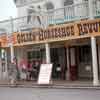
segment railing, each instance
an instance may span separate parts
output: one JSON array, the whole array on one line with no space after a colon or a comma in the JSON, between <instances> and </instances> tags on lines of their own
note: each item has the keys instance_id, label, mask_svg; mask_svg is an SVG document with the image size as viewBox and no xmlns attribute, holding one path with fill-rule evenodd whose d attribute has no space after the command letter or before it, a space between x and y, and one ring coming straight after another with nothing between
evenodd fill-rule
<instances>
[{"instance_id":1,"label":"railing","mask_svg":"<svg viewBox=\"0 0 100 100\"><path fill-rule=\"evenodd\" d=\"M45 28L46 27L48 23L47 24L48 20L48 16L46 12L41 12L39 13L38 11L37 13L31 14L31 15L18 18L14 18L13 20L12 18L9 20L1 21L0 24L0 33L8 33L8 34L13 32L24 31L25 31L25 32L30 30L30 32L33 28L37 28L44 27Z\"/></svg>"},{"instance_id":2,"label":"railing","mask_svg":"<svg viewBox=\"0 0 100 100\"><path fill-rule=\"evenodd\" d=\"M100 19L100 8L98 7L96 7L95 12L95 17L99 17Z\"/></svg>"},{"instance_id":3,"label":"railing","mask_svg":"<svg viewBox=\"0 0 100 100\"><path fill-rule=\"evenodd\" d=\"M70 5L63 8L51 11L48 12L49 16L48 15L49 19L48 22L49 20L49 24L52 24L63 23L67 21L72 21L79 20L83 18L87 18L89 16L88 13L89 12L88 3L86 2L87 3L83 3L74 5Z\"/></svg>"},{"instance_id":4,"label":"railing","mask_svg":"<svg viewBox=\"0 0 100 100\"><path fill-rule=\"evenodd\" d=\"M38 12L28 16L26 16L19 18L12 19L0 22L0 33L9 33L20 31L28 31L34 28L45 27L51 24L58 24L67 22L74 21L82 19L89 18L89 11L88 2L83 3L74 5L70 5L63 8L52 10L51 10L47 12ZM100 8L95 6L94 13L94 17L99 17L100 15ZM3 29L3 32L2 31Z\"/></svg>"}]
</instances>

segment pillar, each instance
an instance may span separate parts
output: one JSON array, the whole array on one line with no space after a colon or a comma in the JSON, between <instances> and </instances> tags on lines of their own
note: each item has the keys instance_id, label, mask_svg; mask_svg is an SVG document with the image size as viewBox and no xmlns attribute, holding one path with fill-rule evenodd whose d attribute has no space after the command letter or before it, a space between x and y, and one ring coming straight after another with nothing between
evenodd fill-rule
<instances>
[{"instance_id":1,"label":"pillar","mask_svg":"<svg viewBox=\"0 0 100 100\"><path fill-rule=\"evenodd\" d=\"M8 66L7 61L7 48L5 51L5 79L8 79L8 67L7 64Z\"/></svg>"},{"instance_id":2,"label":"pillar","mask_svg":"<svg viewBox=\"0 0 100 100\"><path fill-rule=\"evenodd\" d=\"M73 81L77 79L77 72L76 59L75 55L76 51L75 53L75 48L73 47L71 48L70 49L70 80L74 80Z\"/></svg>"},{"instance_id":3,"label":"pillar","mask_svg":"<svg viewBox=\"0 0 100 100\"><path fill-rule=\"evenodd\" d=\"M14 54L14 48L12 44L10 46L11 58L11 62L13 62Z\"/></svg>"},{"instance_id":4,"label":"pillar","mask_svg":"<svg viewBox=\"0 0 100 100\"><path fill-rule=\"evenodd\" d=\"M66 52L67 56L66 54L67 58L67 71L66 76L66 80L70 80L70 68L69 55L69 48L66 48Z\"/></svg>"},{"instance_id":5,"label":"pillar","mask_svg":"<svg viewBox=\"0 0 100 100\"><path fill-rule=\"evenodd\" d=\"M13 62L14 54L14 50L13 43L11 42L13 42L11 38L12 38L12 35L14 31L14 22L12 21L14 21L12 17L10 17L11 27L11 32L7 34L9 35L7 36L10 36L9 41L10 41L9 46L10 46L11 58L11 62Z\"/></svg>"},{"instance_id":6,"label":"pillar","mask_svg":"<svg viewBox=\"0 0 100 100\"><path fill-rule=\"evenodd\" d=\"M2 49L1 52L1 57L0 70L0 79L4 80L7 79L8 79L8 70L7 66L8 68L7 63L7 49Z\"/></svg>"},{"instance_id":7,"label":"pillar","mask_svg":"<svg viewBox=\"0 0 100 100\"><path fill-rule=\"evenodd\" d=\"M51 62L50 55L50 47L48 43L45 44L46 52L46 63L50 63Z\"/></svg>"},{"instance_id":8,"label":"pillar","mask_svg":"<svg viewBox=\"0 0 100 100\"><path fill-rule=\"evenodd\" d=\"M95 37L91 37L91 42L92 56L92 60L93 74L93 85L95 86L99 85L98 73L98 69L97 56L96 43L96 38Z\"/></svg>"},{"instance_id":9,"label":"pillar","mask_svg":"<svg viewBox=\"0 0 100 100\"><path fill-rule=\"evenodd\" d=\"M2 62L1 64L2 61L0 57L0 80L2 80Z\"/></svg>"},{"instance_id":10,"label":"pillar","mask_svg":"<svg viewBox=\"0 0 100 100\"><path fill-rule=\"evenodd\" d=\"M70 49L70 56L71 60L70 58L71 62L71 65L74 66L76 65L75 60L75 48L74 47Z\"/></svg>"},{"instance_id":11,"label":"pillar","mask_svg":"<svg viewBox=\"0 0 100 100\"><path fill-rule=\"evenodd\" d=\"M100 45L98 43L98 51L97 49L98 53L97 52L98 56L97 54L98 58L98 68L99 72L98 70L99 74L100 72L99 68L100 70ZM100 78L100 75L99 76Z\"/></svg>"}]
</instances>

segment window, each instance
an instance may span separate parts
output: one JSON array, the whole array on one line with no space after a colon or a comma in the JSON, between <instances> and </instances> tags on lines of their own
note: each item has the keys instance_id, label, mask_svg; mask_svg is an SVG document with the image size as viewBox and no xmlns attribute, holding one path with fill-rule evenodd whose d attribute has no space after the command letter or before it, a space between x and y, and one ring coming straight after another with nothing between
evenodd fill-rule
<instances>
[{"instance_id":1,"label":"window","mask_svg":"<svg viewBox=\"0 0 100 100\"><path fill-rule=\"evenodd\" d=\"M64 6L71 5L73 4L73 0L65 0L64 5Z\"/></svg>"},{"instance_id":2,"label":"window","mask_svg":"<svg viewBox=\"0 0 100 100\"><path fill-rule=\"evenodd\" d=\"M52 2L48 2L43 6L45 6L47 10L54 9L54 6Z\"/></svg>"}]
</instances>

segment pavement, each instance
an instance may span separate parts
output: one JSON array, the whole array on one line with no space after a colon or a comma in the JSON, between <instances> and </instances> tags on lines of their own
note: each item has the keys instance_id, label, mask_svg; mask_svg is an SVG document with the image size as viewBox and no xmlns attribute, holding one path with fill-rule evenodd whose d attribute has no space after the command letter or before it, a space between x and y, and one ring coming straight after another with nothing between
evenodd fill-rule
<instances>
[{"instance_id":1,"label":"pavement","mask_svg":"<svg viewBox=\"0 0 100 100\"><path fill-rule=\"evenodd\" d=\"M24 88L16 87L18 88L14 87L12 88L10 87L0 87L0 100L100 100L100 90L83 89L63 89L47 88Z\"/></svg>"},{"instance_id":2,"label":"pavement","mask_svg":"<svg viewBox=\"0 0 100 100\"><path fill-rule=\"evenodd\" d=\"M100 85L96 86L93 85L92 81L61 81L59 80L55 81L51 81L50 84L44 84L40 85L36 83L38 82L34 81L28 81L24 80L18 81L15 83L17 84L11 85L9 81L5 80L1 80L3 81L0 81L0 87L13 87L28 88L48 88L63 89L99 89L100 91Z\"/></svg>"}]
</instances>

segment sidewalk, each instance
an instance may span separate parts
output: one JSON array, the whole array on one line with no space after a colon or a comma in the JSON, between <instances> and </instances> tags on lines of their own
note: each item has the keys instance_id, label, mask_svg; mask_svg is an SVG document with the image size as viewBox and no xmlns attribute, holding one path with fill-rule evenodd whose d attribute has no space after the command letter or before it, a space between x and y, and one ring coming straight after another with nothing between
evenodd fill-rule
<instances>
[{"instance_id":1,"label":"sidewalk","mask_svg":"<svg viewBox=\"0 0 100 100\"><path fill-rule=\"evenodd\" d=\"M36 83L38 82L34 81L26 81L22 80L24 81L19 81L15 84L17 85L14 85L14 86L22 88L49 88L64 89L99 89L100 91L100 85L98 86L93 86L92 81L54 81L52 82L48 85L40 85ZM0 80L0 87L11 87L12 86L9 82L9 81L2 80L1 82Z\"/></svg>"}]
</instances>

